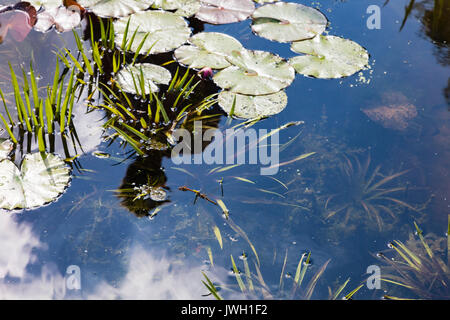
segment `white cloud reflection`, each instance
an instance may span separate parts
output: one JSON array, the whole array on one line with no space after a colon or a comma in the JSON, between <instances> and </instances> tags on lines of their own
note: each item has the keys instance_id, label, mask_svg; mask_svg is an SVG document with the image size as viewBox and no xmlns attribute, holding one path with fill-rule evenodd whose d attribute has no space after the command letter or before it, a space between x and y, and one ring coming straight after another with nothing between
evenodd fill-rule
<instances>
[{"instance_id":1,"label":"white cloud reflection","mask_svg":"<svg viewBox=\"0 0 450 320\"><path fill-rule=\"evenodd\" d=\"M150 252L139 246L132 250L127 274L116 289L107 283L99 284L93 294L89 295L89 299L151 299L155 300L164 299L200 299L207 291L202 282L201 266L197 265L174 265L166 258L157 258Z\"/></svg>"},{"instance_id":2,"label":"white cloud reflection","mask_svg":"<svg viewBox=\"0 0 450 320\"><path fill-rule=\"evenodd\" d=\"M203 294L208 293L201 281L203 277L201 273L202 265L191 263L174 265L170 258L157 256L153 253L137 244L129 251L126 268L126 272L122 278L117 280L117 285L112 285L103 280L95 284L85 283L87 277L83 278L83 272L93 272L81 269L82 288L80 297L90 299L201 299ZM47 262L42 266L39 274L29 272L30 266L41 265L36 256L36 250L46 250L46 247L33 232L30 224L17 222L15 216L4 212L0 212L0 299L62 299L66 296L65 275L58 271L54 262ZM96 270L96 273L101 275L102 270Z\"/></svg>"}]
</instances>

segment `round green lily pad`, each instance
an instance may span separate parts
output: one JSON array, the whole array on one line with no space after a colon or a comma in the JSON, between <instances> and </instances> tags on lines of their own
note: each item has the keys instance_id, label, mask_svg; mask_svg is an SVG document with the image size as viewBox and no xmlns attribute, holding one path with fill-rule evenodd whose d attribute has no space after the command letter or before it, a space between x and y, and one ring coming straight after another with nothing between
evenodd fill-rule
<instances>
[{"instance_id":1,"label":"round green lily pad","mask_svg":"<svg viewBox=\"0 0 450 320\"><path fill-rule=\"evenodd\" d=\"M171 77L171 73L166 69L157 65L146 63L138 64L125 67L116 74L115 79L123 91L135 94L141 94L142 89L142 79L141 72L142 72L145 89L145 94L148 94L152 92L158 92L159 90L158 84L169 84Z\"/></svg>"},{"instance_id":2,"label":"round green lily pad","mask_svg":"<svg viewBox=\"0 0 450 320\"><path fill-rule=\"evenodd\" d=\"M225 56L229 56L234 51L239 51L243 49L242 44L234 38L226 34L214 32L202 32L190 37L189 42L193 45L186 45L179 48L175 51L174 55L178 62L182 64L187 65L192 68L200 68L209 67L213 69L222 69L231 65L227 60Z\"/></svg>"},{"instance_id":3,"label":"round green lily pad","mask_svg":"<svg viewBox=\"0 0 450 320\"><path fill-rule=\"evenodd\" d=\"M278 92L291 84L295 77L295 71L285 60L278 56L268 52L261 51L244 50L238 51L233 51L231 56L227 56L227 60L233 65L226 68L217 73L213 78L214 82L220 87L235 93L250 95L264 95Z\"/></svg>"},{"instance_id":4,"label":"round green lily pad","mask_svg":"<svg viewBox=\"0 0 450 320\"><path fill-rule=\"evenodd\" d=\"M326 17L317 9L300 4L294 3L279 2L271 4L267 4L256 9L252 16L253 21L252 26L253 32L262 37L279 42L287 42L298 41L312 38L319 34L321 34L325 31L328 21Z\"/></svg>"},{"instance_id":5,"label":"round green lily pad","mask_svg":"<svg viewBox=\"0 0 450 320\"><path fill-rule=\"evenodd\" d=\"M162 11L144 11L133 14L130 17L122 18L114 22L114 29L116 33L115 41L117 46L121 46L122 44L127 24L130 18L130 22L126 37L127 41L131 40L134 33L137 30L135 37L130 49L135 52L147 34L148 35L140 51L144 53L149 52L153 54L168 52L183 45L189 38L191 34L191 30L188 26L187 22L180 16L173 13Z\"/></svg>"},{"instance_id":6,"label":"round green lily pad","mask_svg":"<svg viewBox=\"0 0 450 320\"><path fill-rule=\"evenodd\" d=\"M306 54L301 56L297 56L290 59L289 62L295 69L299 73L307 76L311 76L317 78L340 78L352 75L367 66L369 62L369 54L364 48L355 42L335 36L320 36L313 39L293 43L291 48L294 52Z\"/></svg>"},{"instance_id":7,"label":"round green lily pad","mask_svg":"<svg viewBox=\"0 0 450 320\"><path fill-rule=\"evenodd\" d=\"M224 24L233 23L245 20L254 12L255 8L254 2L251 0L200 0L201 6L199 10L196 15L196 18L202 21L212 24Z\"/></svg>"},{"instance_id":8,"label":"round green lily pad","mask_svg":"<svg viewBox=\"0 0 450 320\"><path fill-rule=\"evenodd\" d=\"M141 11L149 8L153 4L154 0L78 0L77 2L82 6L90 11L94 13L98 16L107 18L109 17L116 18L121 17L125 17L133 13Z\"/></svg>"},{"instance_id":9,"label":"round green lily pad","mask_svg":"<svg viewBox=\"0 0 450 320\"><path fill-rule=\"evenodd\" d=\"M27 209L41 206L54 201L62 193L68 185L70 180L70 169L65 165L64 161L57 156L52 154L47 154L35 153L26 155L21 164L21 169L17 168L14 163L7 159L0 161L0 208L11 210L16 209Z\"/></svg>"},{"instance_id":10,"label":"round green lily pad","mask_svg":"<svg viewBox=\"0 0 450 320\"><path fill-rule=\"evenodd\" d=\"M232 115L241 118L252 119L274 115L279 113L287 106L287 95L283 90L273 94L258 96L252 96L237 94L227 91L222 91L218 97L218 104L224 111L230 114L234 105L234 109Z\"/></svg>"},{"instance_id":11,"label":"round green lily pad","mask_svg":"<svg viewBox=\"0 0 450 320\"><path fill-rule=\"evenodd\" d=\"M200 0L155 0L155 1L152 7L155 8L159 8L164 10L175 11L175 14L185 17L190 17L197 13L201 6Z\"/></svg>"}]
</instances>

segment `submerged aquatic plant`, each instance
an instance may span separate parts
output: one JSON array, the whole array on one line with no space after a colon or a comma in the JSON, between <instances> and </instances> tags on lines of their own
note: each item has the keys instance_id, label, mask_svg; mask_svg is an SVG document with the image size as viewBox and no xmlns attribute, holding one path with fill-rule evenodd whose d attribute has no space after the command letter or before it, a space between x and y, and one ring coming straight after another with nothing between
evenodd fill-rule
<instances>
[{"instance_id":1,"label":"submerged aquatic plant","mask_svg":"<svg viewBox=\"0 0 450 320\"><path fill-rule=\"evenodd\" d=\"M297 265L295 275L293 276L286 272L286 268L288 257L288 251L286 250L279 281L278 289L271 289L269 285L264 280L259 263L254 263L255 272L252 272L249 263L249 256L244 253L238 258L243 262L244 272L240 271L232 254L231 257L231 264L232 266L231 273L236 279L237 285L241 293L248 298L265 299L284 299L288 298L292 299L309 300L312 298L316 287L331 260L327 260L312 276L307 276L312 265L311 252L303 253ZM361 289L363 285L358 286L358 287L346 294L343 293L350 280L348 279L334 291L329 286L329 299L332 300L340 299L349 300ZM223 299L219 292L222 288L234 291L233 287L220 286L213 283L205 273L203 274L207 282L202 281L205 286L212 295L218 300ZM292 286L288 289L286 283L287 279L292 279ZM310 279L306 285L306 278ZM212 253L209 253L211 260Z\"/></svg>"},{"instance_id":2,"label":"submerged aquatic plant","mask_svg":"<svg viewBox=\"0 0 450 320\"><path fill-rule=\"evenodd\" d=\"M369 219L370 225L376 224L381 232L385 227L385 216L390 217L393 221L397 220L397 215L401 208L417 212L421 210L402 200L398 195L401 192L405 192L408 188L404 186L391 186L390 183L407 173L408 170L388 175L383 175L380 171L382 166L378 166L371 172L369 171L371 162L370 155L363 165L356 156L353 161L345 156L341 165L340 180L334 183L340 191L327 197L324 207L326 211L326 219L334 218L338 215L344 214L343 224L345 225L353 215L360 215L364 212Z\"/></svg>"},{"instance_id":3,"label":"submerged aquatic plant","mask_svg":"<svg viewBox=\"0 0 450 320\"><path fill-rule=\"evenodd\" d=\"M377 257L383 261L387 266L382 274L382 281L393 284L399 288L406 289L420 299L450 299L450 266L449 262L450 254L450 214L448 217L447 239L442 239L446 246L445 252L438 252L433 247L433 243L423 235L422 231L414 221L417 238L404 244L400 241L396 240L388 244L395 256L394 258L390 259L383 253L378 253ZM385 299L401 299L401 298L389 295L385 295Z\"/></svg>"}]
</instances>

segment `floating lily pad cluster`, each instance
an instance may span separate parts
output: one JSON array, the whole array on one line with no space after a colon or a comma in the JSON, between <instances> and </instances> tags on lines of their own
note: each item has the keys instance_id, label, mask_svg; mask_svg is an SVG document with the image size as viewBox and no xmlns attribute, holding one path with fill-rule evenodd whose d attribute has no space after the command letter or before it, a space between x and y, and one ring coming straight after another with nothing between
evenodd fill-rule
<instances>
[{"instance_id":1,"label":"floating lily pad cluster","mask_svg":"<svg viewBox=\"0 0 450 320\"><path fill-rule=\"evenodd\" d=\"M321 78L339 78L349 76L362 69L368 64L369 55L366 50L354 42L334 36L324 36L328 21L324 14L314 8L299 4L275 1L225 0L154 0L151 7L163 10L140 11L118 19L114 23L116 45L120 46L124 42L124 38L133 34L134 40L130 47L131 52L138 50L154 54L174 51L174 58L181 64L194 69L212 69L216 71L213 80L223 90L219 95L218 104L227 112L242 118L256 118L268 116L278 113L287 106L287 96L282 90L291 85L295 78L295 71L306 76ZM238 22L250 17L252 21L252 29L255 34L273 41L292 42L291 50L302 55L294 57L288 61L270 52L248 50L236 39L226 34L215 32L202 32L191 36L191 30L183 17L194 16L198 19L211 24L220 24ZM135 93L136 84L130 81L140 74L127 67L115 77L125 91ZM150 89L157 91L156 68L148 66L145 77L151 81L145 84ZM167 79L163 77L161 83L166 83ZM131 73L134 77L123 77ZM256 8L255 2L262 5Z\"/></svg>"},{"instance_id":2,"label":"floating lily pad cluster","mask_svg":"<svg viewBox=\"0 0 450 320\"><path fill-rule=\"evenodd\" d=\"M174 58L181 64L194 69L202 69L206 68L216 70L213 80L223 90L219 96L219 105L234 116L245 118L256 118L268 116L278 113L286 107L287 101L285 94L280 92L291 84L295 77L295 72L317 78L339 78L349 76L362 69L368 64L369 56L365 49L353 41L330 35L322 35L328 24L326 16L317 9L301 4L278 1L261 0L79 0L67 8L56 0L33 0L34 7L46 9L37 14L36 30L47 31L53 26L59 31L66 31L79 24L85 8L101 17L114 18L115 42L118 47L132 38L132 44L126 48L134 52L138 51L156 54L174 51ZM226 34L214 32L203 32L193 35L185 18L193 16L202 21L212 24L228 24L252 18L251 28L255 34L273 41L292 43L290 49L299 54L288 61L270 52L248 50L236 39ZM165 69L156 65L142 64L137 67L126 67L116 75L116 80L125 92L138 93L138 87L145 87L146 93L159 91L158 84L166 84L170 81L169 72ZM145 83L140 85L135 82L138 78L143 79Z\"/></svg>"},{"instance_id":3,"label":"floating lily pad cluster","mask_svg":"<svg viewBox=\"0 0 450 320\"><path fill-rule=\"evenodd\" d=\"M318 10L302 4L267 0L92 0L67 1L72 5L63 6L61 0L32 0L31 4L40 10L36 17L32 17L34 11L28 10L29 20L36 30L45 32L53 27L62 32L69 30L80 24L85 8L101 17L114 18L115 44L120 47L127 36L133 40L128 49L134 52L138 51L156 54L174 51L174 58L181 64L196 69L210 68L217 71L212 80L224 90L219 97L219 104L226 112L232 112L234 116L246 118L257 118L275 114L283 110L287 103L285 95L278 93L293 82L295 71L306 76L325 79L346 77L351 75L368 65L369 55L365 49L353 41L330 35L323 35L328 24L326 16ZM238 40L226 34L214 32L204 32L193 35L185 18L194 16L202 21L212 24L228 24L252 18L251 29L257 35L276 42L291 43L291 49L299 54L288 61L270 52L246 50ZM158 84L166 84L170 79L166 70L154 65L142 64L139 69L126 67L115 76L124 91L138 93L135 76L144 73L146 91L158 91ZM24 5L10 8L15 10L24 9Z\"/></svg>"}]
</instances>

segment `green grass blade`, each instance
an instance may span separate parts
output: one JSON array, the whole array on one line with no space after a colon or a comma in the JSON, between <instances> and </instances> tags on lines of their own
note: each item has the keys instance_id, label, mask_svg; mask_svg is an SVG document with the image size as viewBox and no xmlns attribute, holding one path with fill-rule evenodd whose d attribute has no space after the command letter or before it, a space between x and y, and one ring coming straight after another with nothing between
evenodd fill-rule
<instances>
[{"instance_id":1,"label":"green grass blade","mask_svg":"<svg viewBox=\"0 0 450 320\"><path fill-rule=\"evenodd\" d=\"M223 300L223 299L219 294L217 289L212 282L206 275L203 271L202 273L205 278L207 282L206 284L203 280L202 282L208 289L213 296L218 300Z\"/></svg>"},{"instance_id":2,"label":"green grass blade","mask_svg":"<svg viewBox=\"0 0 450 320\"><path fill-rule=\"evenodd\" d=\"M231 254L231 259L232 263L233 271L236 277L236 279L240 288L240 289L244 294L246 291L246 287L242 280L241 276L238 269L237 268L233 257Z\"/></svg>"},{"instance_id":3,"label":"green grass blade","mask_svg":"<svg viewBox=\"0 0 450 320\"><path fill-rule=\"evenodd\" d=\"M4 108L6 112L11 125L13 126L14 124L14 122L8 109L4 96L3 92L0 88L0 95L3 102Z\"/></svg>"},{"instance_id":4,"label":"green grass blade","mask_svg":"<svg viewBox=\"0 0 450 320\"><path fill-rule=\"evenodd\" d=\"M215 235L217 240L219 243L221 249L223 249L223 241L220 230L217 226L214 226L213 229Z\"/></svg>"},{"instance_id":5,"label":"green grass blade","mask_svg":"<svg viewBox=\"0 0 450 320\"><path fill-rule=\"evenodd\" d=\"M9 123L7 123L5 118L0 114L0 119L3 121L5 128L7 131L10 137L15 144L18 144L18 142L8 124Z\"/></svg>"}]
</instances>

